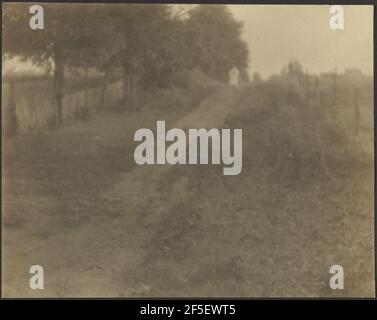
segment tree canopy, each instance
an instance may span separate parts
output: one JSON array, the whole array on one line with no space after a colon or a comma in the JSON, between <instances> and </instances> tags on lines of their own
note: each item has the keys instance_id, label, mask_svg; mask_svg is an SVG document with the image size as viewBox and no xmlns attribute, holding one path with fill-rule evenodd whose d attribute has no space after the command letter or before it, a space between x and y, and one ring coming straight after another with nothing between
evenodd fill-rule
<instances>
[{"instance_id":1,"label":"tree canopy","mask_svg":"<svg viewBox=\"0 0 377 320\"><path fill-rule=\"evenodd\" d=\"M145 88L167 86L175 72L183 70L197 69L214 79L221 81L226 81L230 69L235 66L245 75L248 65L248 51L246 43L241 40L242 22L236 21L225 5L203 5L191 6L180 11L173 5L157 4L43 4L45 24L43 30L32 30L29 26L30 13L29 8L32 4L22 3L5 3L3 7L2 31L3 35L3 51L6 57L18 56L53 71L58 122L61 122L61 102L64 92L64 71L66 67L77 68L94 67L105 73L116 69L123 70L123 76L125 96L130 95L129 89L137 85Z\"/></svg>"}]
</instances>

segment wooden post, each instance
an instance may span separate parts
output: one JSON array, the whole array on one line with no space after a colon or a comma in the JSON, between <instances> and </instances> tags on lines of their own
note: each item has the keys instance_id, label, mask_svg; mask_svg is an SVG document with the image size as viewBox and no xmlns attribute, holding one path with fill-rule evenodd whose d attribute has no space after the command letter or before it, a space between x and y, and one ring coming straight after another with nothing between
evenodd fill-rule
<instances>
[{"instance_id":1,"label":"wooden post","mask_svg":"<svg viewBox=\"0 0 377 320\"><path fill-rule=\"evenodd\" d=\"M129 68L127 63L125 59L123 62L123 100L125 104L127 104L127 100L129 92Z\"/></svg>"},{"instance_id":2,"label":"wooden post","mask_svg":"<svg viewBox=\"0 0 377 320\"><path fill-rule=\"evenodd\" d=\"M360 119L359 100L359 92L357 88L355 87L354 86L353 98L353 102L355 117L355 132L357 136L359 136L360 130Z\"/></svg>"},{"instance_id":3,"label":"wooden post","mask_svg":"<svg viewBox=\"0 0 377 320\"><path fill-rule=\"evenodd\" d=\"M333 84L333 100L334 106L336 105L337 101L337 68L335 68L333 74L332 72Z\"/></svg>"},{"instance_id":4,"label":"wooden post","mask_svg":"<svg viewBox=\"0 0 377 320\"><path fill-rule=\"evenodd\" d=\"M310 92L309 89L309 74L307 70L305 73L305 97L308 102L309 99Z\"/></svg>"},{"instance_id":5,"label":"wooden post","mask_svg":"<svg viewBox=\"0 0 377 320\"><path fill-rule=\"evenodd\" d=\"M131 74L130 75L129 82L130 86L129 89L130 87L129 95L128 108L133 109L134 107L133 101L134 99L134 77L133 73Z\"/></svg>"},{"instance_id":6,"label":"wooden post","mask_svg":"<svg viewBox=\"0 0 377 320\"><path fill-rule=\"evenodd\" d=\"M7 127L8 128L7 132L9 136L13 136L17 135L17 125L16 106L15 96L14 87L14 83L12 79L10 83L9 98L9 123Z\"/></svg>"},{"instance_id":7,"label":"wooden post","mask_svg":"<svg viewBox=\"0 0 377 320\"><path fill-rule=\"evenodd\" d=\"M56 113L56 123L60 125L63 124L63 108L64 86L64 63L63 50L61 45L55 44L54 49L54 62L55 66L54 67L54 101Z\"/></svg>"},{"instance_id":8,"label":"wooden post","mask_svg":"<svg viewBox=\"0 0 377 320\"><path fill-rule=\"evenodd\" d=\"M319 81L317 75L315 78L315 85L314 89L315 97L319 96L318 95L319 89Z\"/></svg>"},{"instance_id":9,"label":"wooden post","mask_svg":"<svg viewBox=\"0 0 377 320\"><path fill-rule=\"evenodd\" d=\"M89 67L85 66L84 73L84 105L82 115L84 119L87 118L89 112L88 108L88 68Z\"/></svg>"},{"instance_id":10,"label":"wooden post","mask_svg":"<svg viewBox=\"0 0 377 320\"><path fill-rule=\"evenodd\" d=\"M108 78L109 73L107 69L104 73L103 80L103 84L102 88L101 99L100 103L98 107L98 111L99 111L105 108L105 98L107 86Z\"/></svg>"}]
</instances>

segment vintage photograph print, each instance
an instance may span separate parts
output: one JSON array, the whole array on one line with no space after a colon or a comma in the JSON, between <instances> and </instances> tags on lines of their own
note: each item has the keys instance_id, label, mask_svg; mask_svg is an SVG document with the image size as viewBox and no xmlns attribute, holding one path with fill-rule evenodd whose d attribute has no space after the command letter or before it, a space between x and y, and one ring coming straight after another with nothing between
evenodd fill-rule
<instances>
[{"instance_id":1,"label":"vintage photograph print","mask_svg":"<svg viewBox=\"0 0 377 320\"><path fill-rule=\"evenodd\" d=\"M263 5L115 3L4 3L2 8L2 296L8 298L110 298L161 297L366 298L375 297L373 51L373 5Z\"/></svg>"}]
</instances>

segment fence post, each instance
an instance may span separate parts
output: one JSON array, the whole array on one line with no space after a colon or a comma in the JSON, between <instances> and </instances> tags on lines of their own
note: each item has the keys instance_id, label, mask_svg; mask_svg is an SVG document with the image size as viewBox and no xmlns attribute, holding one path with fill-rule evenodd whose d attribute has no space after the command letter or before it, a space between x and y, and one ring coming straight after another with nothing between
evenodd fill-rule
<instances>
[{"instance_id":1,"label":"fence post","mask_svg":"<svg viewBox=\"0 0 377 320\"><path fill-rule=\"evenodd\" d=\"M332 87L333 93L333 99L334 107L337 103L337 68L335 68L333 74L332 72L333 85L333 89Z\"/></svg>"},{"instance_id":2,"label":"fence post","mask_svg":"<svg viewBox=\"0 0 377 320\"><path fill-rule=\"evenodd\" d=\"M17 123L16 108L16 104L14 88L14 81L12 80L10 81L9 100L9 108L8 106L9 112L9 117L7 120L9 121L8 128L7 132L9 136L13 136L17 135Z\"/></svg>"},{"instance_id":3,"label":"fence post","mask_svg":"<svg viewBox=\"0 0 377 320\"><path fill-rule=\"evenodd\" d=\"M310 83L309 74L307 70L305 73L305 97L306 101L309 101L310 97Z\"/></svg>"},{"instance_id":4,"label":"fence post","mask_svg":"<svg viewBox=\"0 0 377 320\"><path fill-rule=\"evenodd\" d=\"M105 107L105 99L107 87L108 77L108 73L110 73L106 70L104 73L103 78L102 90L101 94L100 103L99 103L97 111L103 110Z\"/></svg>"},{"instance_id":5,"label":"fence post","mask_svg":"<svg viewBox=\"0 0 377 320\"><path fill-rule=\"evenodd\" d=\"M355 131L357 136L359 136L360 132L360 118L359 99L359 92L357 88L355 87L354 86L353 95L353 102L355 117Z\"/></svg>"},{"instance_id":6,"label":"fence post","mask_svg":"<svg viewBox=\"0 0 377 320\"><path fill-rule=\"evenodd\" d=\"M85 66L84 71L84 104L82 114L82 118L86 119L88 117L89 113L88 96L88 68L89 67Z\"/></svg>"}]
</instances>

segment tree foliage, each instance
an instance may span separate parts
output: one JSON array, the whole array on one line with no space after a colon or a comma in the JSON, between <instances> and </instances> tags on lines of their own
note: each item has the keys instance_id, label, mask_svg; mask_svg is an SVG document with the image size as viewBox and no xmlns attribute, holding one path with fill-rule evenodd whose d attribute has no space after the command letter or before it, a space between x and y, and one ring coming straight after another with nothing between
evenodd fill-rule
<instances>
[{"instance_id":1,"label":"tree foliage","mask_svg":"<svg viewBox=\"0 0 377 320\"><path fill-rule=\"evenodd\" d=\"M229 70L234 66L241 71L246 69L248 65L248 51L246 43L242 41L240 37L242 28L242 23L234 19L231 13L226 6L218 5L199 5L190 12L187 22L187 32L188 38L186 42L190 44L191 50L187 58L192 67L197 66L206 74L214 78L225 81L227 78Z\"/></svg>"}]
</instances>

